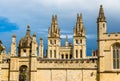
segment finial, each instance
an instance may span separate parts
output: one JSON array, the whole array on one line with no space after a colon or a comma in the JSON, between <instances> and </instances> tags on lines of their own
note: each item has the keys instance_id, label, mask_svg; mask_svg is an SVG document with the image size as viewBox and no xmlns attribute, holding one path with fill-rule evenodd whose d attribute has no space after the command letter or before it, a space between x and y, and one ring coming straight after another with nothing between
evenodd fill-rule
<instances>
[{"instance_id":1,"label":"finial","mask_svg":"<svg viewBox=\"0 0 120 81\"><path fill-rule=\"evenodd\" d=\"M102 8L102 5L99 6Z\"/></svg>"},{"instance_id":2,"label":"finial","mask_svg":"<svg viewBox=\"0 0 120 81\"><path fill-rule=\"evenodd\" d=\"M16 38L16 35L14 34L11 36L14 38Z\"/></svg>"},{"instance_id":3,"label":"finial","mask_svg":"<svg viewBox=\"0 0 120 81\"><path fill-rule=\"evenodd\" d=\"M68 42L68 35L66 35L66 42Z\"/></svg>"},{"instance_id":4,"label":"finial","mask_svg":"<svg viewBox=\"0 0 120 81\"><path fill-rule=\"evenodd\" d=\"M43 40L42 36L41 38L40 36L40 40Z\"/></svg>"},{"instance_id":5,"label":"finial","mask_svg":"<svg viewBox=\"0 0 120 81\"><path fill-rule=\"evenodd\" d=\"M77 22L79 19L79 13L77 13Z\"/></svg>"},{"instance_id":6,"label":"finial","mask_svg":"<svg viewBox=\"0 0 120 81\"><path fill-rule=\"evenodd\" d=\"M30 30L30 25L27 25L27 30Z\"/></svg>"},{"instance_id":7,"label":"finial","mask_svg":"<svg viewBox=\"0 0 120 81\"><path fill-rule=\"evenodd\" d=\"M36 33L35 34L34 32L33 37L36 37Z\"/></svg>"},{"instance_id":8,"label":"finial","mask_svg":"<svg viewBox=\"0 0 120 81\"><path fill-rule=\"evenodd\" d=\"M82 18L82 13L80 13L80 18Z\"/></svg>"},{"instance_id":9,"label":"finial","mask_svg":"<svg viewBox=\"0 0 120 81\"><path fill-rule=\"evenodd\" d=\"M53 22L55 18L53 14L52 16L52 20Z\"/></svg>"},{"instance_id":10,"label":"finial","mask_svg":"<svg viewBox=\"0 0 120 81\"><path fill-rule=\"evenodd\" d=\"M57 15L55 15L55 19L57 22Z\"/></svg>"},{"instance_id":11,"label":"finial","mask_svg":"<svg viewBox=\"0 0 120 81\"><path fill-rule=\"evenodd\" d=\"M80 13L80 22L84 22L82 20L82 13Z\"/></svg>"},{"instance_id":12,"label":"finial","mask_svg":"<svg viewBox=\"0 0 120 81\"><path fill-rule=\"evenodd\" d=\"M105 21L106 23L106 19L104 13L103 7L104 6L100 5L99 14L99 18L98 16L97 22L101 21Z\"/></svg>"},{"instance_id":13,"label":"finial","mask_svg":"<svg viewBox=\"0 0 120 81\"><path fill-rule=\"evenodd\" d=\"M30 25L27 25L27 29L26 36L30 36Z\"/></svg>"},{"instance_id":14,"label":"finial","mask_svg":"<svg viewBox=\"0 0 120 81\"><path fill-rule=\"evenodd\" d=\"M77 17L79 17L79 13L77 13Z\"/></svg>"}]
</instances>

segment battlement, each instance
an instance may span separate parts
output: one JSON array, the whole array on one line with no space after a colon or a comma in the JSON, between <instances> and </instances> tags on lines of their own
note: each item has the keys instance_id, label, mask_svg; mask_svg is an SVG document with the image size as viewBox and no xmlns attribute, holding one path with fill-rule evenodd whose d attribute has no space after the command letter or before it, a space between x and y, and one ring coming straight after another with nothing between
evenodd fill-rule
<instances>
[{"instance_id":1,"label":"battlement","mask_svg":"<svg viewBox=\"0 0 120 81\"><path fill-rule=\"evenodd\" d=\"M81 69L85 68L83 69L96 69L97 67L97 58L93 58L89 59L85 58L87 59L38 59L38 68L47 68L45 69L50 68L54 68L59 69L63 68L72 69L76 68Z\"/></svg>"},{"instance_id":2,"label":"battlement","mask_svg":"<svg viewBox=\"0 0 120 81\"><path fill-rule=\"evenodd\" d=\"M114 33L116 32L112 32L110 33L105 33L103 34L101 39L110 39L108 40L113 39L120 39L120 32Z\"/></svg>"},{"instance_id":3,"label":"battlement","mask_svg":"<svg viewBox=\"0 0 120 81\"><path fill-rule=\"evenodd\" d=\"M7 62L2 62L1 65L2 67L0 68L7 69L9 68L9 63Z\"/></svg>"}]
</instances>

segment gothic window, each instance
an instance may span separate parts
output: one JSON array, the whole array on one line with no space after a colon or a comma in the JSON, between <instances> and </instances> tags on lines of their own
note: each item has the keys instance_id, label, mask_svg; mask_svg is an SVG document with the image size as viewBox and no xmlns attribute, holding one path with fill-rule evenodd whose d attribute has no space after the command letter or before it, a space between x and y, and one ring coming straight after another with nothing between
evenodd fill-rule
<instances>
[{"instance_id":1,"label":"gothic window","mask_svg":"<svg viewBox=\"0 0 120 81\"><path fill-rule=\"evenodd\" d=\"M54 44L56 44L56 40L54 40Z\"/></svg>"},{"instance_id":2,"label":"gothic window","mask_svg":"<svg viewBox=\"0 0 120 81\"><path fill-rule=\"evenodd\" d=\"M52 50L50 50L50 58L52 58Z\"/></svg>"},{"instance_id":3,"label":"gothic window","mask_svg":"<svg viewBox=\"0 0 120 81\"><path fill-rule=\"evenodd\" d=\"M62 53L61 58L64 59L64 55Z\"/></svg>"},{"instance_id":4,"label":"gothic window","mask_svg":"<svg viewBox=\"0 0 120 81\"><path fill-rule=\"evenodd\" d=\"M103 24L103 28L105 28L105 24Z\"/></svg>"},{"instance_id":5,"label":"gothic window","mask_svg":"<svg viewBox=\"0 0 120 81\"><path fill-rule=\"evenodd\" d=\"M52 40L50 40L50 44L52 44Z\"/></svg>"},{"instance_id":6,"label":"gothic window","mask_svg":"<svg viewBox=\"0 0 120 81\"><path fill-rule=\"evenodd\" d=\"M76 58L78 58L78 50L76 50Z\"/></svg>"},{"instance_id":7,"label":"gothic window","mask_svg":"<svg viewBox=\"0 0 120 81\"><path fill-rule=\"evenodd\" d=\"M19 70L19 81L29 81L29 71L27 67L28 66L22 65Z\"/></svg>"},{"instance_id":8,"label":"gothic window","mask_svg":"<svg viewBox=\"0 0 120 81\"><path fill-rule=\"evenodd\" d=\"M72 59L72 54L70 54L70 59Z\"/></svg>"},{"instance_id":9,"label":"gothic window","mask_svg":"<svg viewBox=\"0 0 120 81\"><path fill-rule=\"evenodd\" d=\"M113 68L116 69L120 69L120 45L119 44L115 44L114 46L113 44Z\"/></svg>"},{"instance_id":10,"label":"gothic window","mask_svg":"<svg viewBox=\"0 0 120 81\"><path fill-rule=\"evenodd\" d=\"M82 48L80 51L80 58L82 58Z\"/></svg>"},{"instance_id":11,"label":"gothic window","mask_svg":"<svg viewBox=\"0 0 120 81\"><path fill-rule=\"evenodd\" d=\"M78 40L76 38L76 44L78 44Z\"/></svg>"},{"instance_id":12,"label":"gothic window","mask_svg":"<svg viewBox=\"0 0 120 81\"><path fill-rule=\"evenodd\" d=\"M82 43L82 39L81 38L80 43Z\"/></svg>"},{"instance_id":13,"label":"gothic window","mask_svg":"<svg viewBox=\"0 0 120 81\"><path fill-rule=\"evenodd\" d=\"M66 54L66 59L68 59L68 54Z\"/></svg>"},{"instance_id":14,"label":"gothic window","mask_svg":"<svg viewBox=\"0 0 120 81\"><path fill-rule=\"evenodd\" d=\"M54 50L54 58L56 58L56 50Z\"/></svg>"}]
</instances>

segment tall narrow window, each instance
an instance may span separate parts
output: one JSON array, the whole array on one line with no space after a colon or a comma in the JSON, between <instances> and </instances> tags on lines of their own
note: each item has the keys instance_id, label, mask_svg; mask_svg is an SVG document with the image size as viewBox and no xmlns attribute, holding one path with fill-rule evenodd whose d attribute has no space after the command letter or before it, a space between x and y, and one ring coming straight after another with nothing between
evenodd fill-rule
<instances>
[{"instance_id":1,"label":"tall narrow window","mask_svg":"<svg viewBox=\"0 0 120 81\"><path fill-rule=\"evenodd\" d=\"M82 48L80 51L80 58L82 58Z\"/></svg>"},{"instance_id":2,"label":"tall narrow window","mask_svg":"<svg viewBox=\"0 0 120 81\"><path fill-rule=\"evenodd\" d=\"M76 38L76 44L78 44L78 40Z\"/></svg>"},{"instance_id":3,"label":"tall narrow window","mask_svg":"<svg viewBox=\"0 0 120 81\"><path fill-rule=\"evenodd\" d=\"M72 59L72 54L70 54L70 59Z\"/></svg>"},{"instance_id":4,"label":"tall narrow window","mask_svg":"<svg viewBox=\"0 0 120 81\"><path fill-rule=\"evenodd\" d=\"M113 68L116 69L120 69L120 50L119 52L120 48L120 45L119 44L115 44L113 47Z\"/></svg>"},{"instance_id":5,"label":"tall narrow window","mask_svg":"<svg viewBox=\"0 0 120 81\"><path fill-rule=\"evenodd\" d=\"M56 44L56 40L54 40L54 44Z\"/></svg>"},{"instance_id":6,"label":"tall narrow window","mask_svg":"<svg viewBox=\"0 0 120 81\"><path fill-rule=\"evenodd\" d=\"M82 43L82 38L80 41L81 45Z\"/></svg>"},{"instance_id":7,"label":"tall narrow window","mask_svg":"<svg viewBox=\"0 0 120 81\"><path fill-rule=\"evenodd\" d=\"M50 44L52 44L52 40L50 40Z\"/></svg>"},{"instance_id":8,"label":"tall narrow window","mask_svg":"<svg viewBox=\"0 0 120 81\"><path fill-rule=\"evenodd\" d=\"M56 50L54 50L54 58L56 58Z\"/></svg>"},{"instance_id":9,"label":"tall narrow window","mask_svg":"<svg viewBox=\"0 0 120 81\"><path fill-rule=\"evenodd\" d=\"M78 58L78 50L76 50L76 58Z\"/></svg>"},{"instance_id":10,"label":"tall narrow window","mask_svg":"<svg viewBox=\"0 0 120 81\"><path fill-rule=\"evenodd\" d=\"M50 50L50 58L52 58L52 50Z\"/></svg>"},{"instance_id":11,"label":"tall narrow window","mask_svg":"<svg viewBox=\"0 0 120 81\"><path fill-rule=\"evenodd\" d=\"M68 59L68 54L66 54L66 59Z\"/></svg>"},{"instance_id":12,"label":"tall narrow window","mask_svg":"<svg viewBox=\"0 0 120 81\"><path fill-rule=\"evenodd\" d=\"M62 53L61 58L64 59L64 55Z\"/></svg>"}]
</instances>

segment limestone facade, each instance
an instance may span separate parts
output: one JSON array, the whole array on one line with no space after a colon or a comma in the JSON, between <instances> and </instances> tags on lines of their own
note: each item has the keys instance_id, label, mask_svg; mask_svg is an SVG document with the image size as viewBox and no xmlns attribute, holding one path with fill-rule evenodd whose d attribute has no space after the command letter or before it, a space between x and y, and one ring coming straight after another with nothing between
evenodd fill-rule
<instances>
[{"instance_id":1,"label":"limestone facade","mask_svg":"<svg viewBox=\"0 0 120 81\"><path fill-rule=\"evenodd\" d=\"M120 79L120 33L116 34L115 33L107 34L107 23L103 8L104 7L100 6L99 17L98 15L97 22L97 34L98 40L97 38L98 44L98 51L92 53L93 56L89 56L89 58L86 54L86 33L85 28L83 22L82 14L77 14L77 21L73 31L74 31L73 40L73 44L69 44L68 38L67 34L66 37L65 46L61 46L60 29L58 25L58 22L57 15L53 15L52 17L52 21L51 25L48 30L48 47L46 57L44 53L44 47L43 40L42 36L40 39L40 43L39 46L36 40L36 36L35 32L31 37L30 31L30 27L29 24L27 28L26 35L19 41L18 48L18 52L17 50L16 39L16 35L12 36L11 50L7 55L4 47L0 42L0 49L4 49L4 50L0 50L0 81L119 81Z\"/></svg>"}]
</instances>

